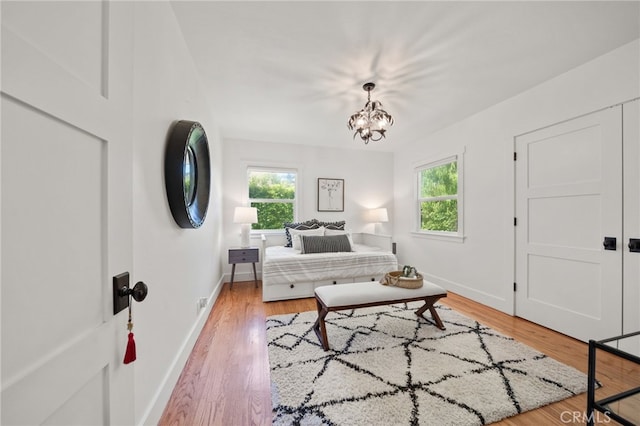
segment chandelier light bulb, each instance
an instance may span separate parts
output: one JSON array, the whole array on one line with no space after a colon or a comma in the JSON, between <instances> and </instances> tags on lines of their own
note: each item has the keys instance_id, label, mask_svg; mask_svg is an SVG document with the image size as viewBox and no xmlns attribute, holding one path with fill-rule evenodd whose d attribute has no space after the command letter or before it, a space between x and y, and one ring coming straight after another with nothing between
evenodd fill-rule
<instances>
[{"instance_id":1,"label":"chandelier light bulb","mask_svg":"<svg viewBox=\"0 0 640 426\"><path fill-rule=\"evenodd\" d=\"M350 130L355 130L353 137L357 135L367 144L370 140L377 141L385 137L386 127L395 124L392 116L382 109L382 104L378 101L371 101L370 94L375 87L374 83L364 83L363 88L367 93L367 101L363 109L357 112L351 116L347 124Z\"/></svg>"}]
</instances>

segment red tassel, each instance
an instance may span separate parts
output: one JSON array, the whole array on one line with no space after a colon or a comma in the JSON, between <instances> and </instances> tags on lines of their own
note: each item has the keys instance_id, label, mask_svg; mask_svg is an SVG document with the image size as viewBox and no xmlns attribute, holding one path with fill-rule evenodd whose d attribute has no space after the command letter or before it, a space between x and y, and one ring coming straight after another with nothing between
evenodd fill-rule
<instances>
[{"instance_id":1,"label":"red tassel","mask_svg":"<svg viewBox=\"0 0 640 426\"><path fill-rule=\"evenodd\" d=\"M132 332L129 332L128 337L128 341L125 354L124 357L124 364L128 364L136 360L136 348L135 344L134 335Z\"/></svg>"}]
</instances>

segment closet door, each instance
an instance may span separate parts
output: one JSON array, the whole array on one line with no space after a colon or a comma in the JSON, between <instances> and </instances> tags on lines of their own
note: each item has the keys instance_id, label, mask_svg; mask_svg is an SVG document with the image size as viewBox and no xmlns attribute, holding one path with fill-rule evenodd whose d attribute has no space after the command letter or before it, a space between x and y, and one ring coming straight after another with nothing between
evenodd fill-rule
<instances>
[{"instance_id":1,"label":"closet door","mask_svg":"<svg viewBox=\"0 0 640 426\"><path fill-rule=\"evenodd\" d=\"M622 255L625 244L622 240L622 120L621 106L597 112L518 137L515 142L517 157L515 164L516 187L516 280L515 309L516 315L582 340L605 338L619 334L622 330ZM606 250L603 245L606 237L609 246Z\"/></svg>"},{"instance_id":2,"label":"closet door","mask_svg":"<svg viewBox=\"0 0 640 426\"><path fill-rule=\"evenodd\" d=\"M623 254L623 333L630 333L640 330L640 252L633 251L628 247L631 239L640 239L640 104L640 100L623 104L623 129L624 153L623 157L624 165L624 235L622 243ZM636 338L623 339L620 343L621 348L640 356L640 339Z\"/></svg>"}]
</instances>

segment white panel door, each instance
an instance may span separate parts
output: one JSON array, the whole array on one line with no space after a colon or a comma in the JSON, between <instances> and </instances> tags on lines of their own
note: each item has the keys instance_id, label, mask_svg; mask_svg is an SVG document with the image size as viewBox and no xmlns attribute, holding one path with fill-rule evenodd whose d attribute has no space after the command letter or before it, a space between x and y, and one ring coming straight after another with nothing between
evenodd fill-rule
<instances>
[{"instance_id":1,"label":"white panel door","mask_svg":"<svg viewBox=\"0 0 640 426\"><path fill-rule=\"evenodd\" d=\"M516 315L582 340L599 339L620 334L622 325L622 123L621 107L615 107L575 119L516 138L516 214L518 222L516 229L516 280L515 309ZM603 237L617 238L616 250L604 250Z\"/></svg>"},{"instance_id":2,"label":"white panel door","mask_svg":"<svg viewBox=\"0 0 640 426\"><path fill-rule=\"evenodd\" d=\"M122 365L126 341L126 312L113 316L112 276L132 269L132 173L132 10L130 2L2 2L2 79L1 96L2 120L1 158L1 307L2 409L0 423L7 425L90 425L134 423L133 392L133 364Z\"/></svg>"}]
</instances>

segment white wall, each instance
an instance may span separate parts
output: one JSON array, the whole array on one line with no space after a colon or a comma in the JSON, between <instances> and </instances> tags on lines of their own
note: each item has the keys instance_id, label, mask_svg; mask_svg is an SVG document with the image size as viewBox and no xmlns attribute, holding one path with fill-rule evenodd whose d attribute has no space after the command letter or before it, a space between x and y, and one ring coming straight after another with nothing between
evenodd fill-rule
<instances>
[{"instance_id":1,"label":"white wall","mask_svg":"<svg viewBox=\"0 0 640 426\"><path fill-rule=\"evenodd\" d=\"M134 65L134 165L133 169L134 223L133 247L134 261L133 281L143 280L150 289L146 301L133 305L134 329L137 346L135 369L136 421L156 425L210 308L198 311L195 303L199 297L215 298L222 276L220 259L221 231L221 145L216 123L205 100L191 57L185 46L170 5L166 2L135 2ZM207 133L212 161L212 188L209 209L204 225L197 229L182 229L176 225L168 206L164 180L164 154L169 130L173 122L182 119L200 122Z\"/></svg>"},{"instance_id":2,"label":"white wall","mask_svg":"<svg viewBox=\"0 0 640 426\"><path fill-rule=\"evenodd\" d=\"M393 154L384 152L350 149L329 149L322 147L229 139L224 141L223 152L223 221L224 225L223 242L223 250L240 245L240 225L233 223L233 213L236 206L247 205L246 166L266 166L295 168L298 170L299 198L298 220L302 221L314 218L325 221L345 220L347 228L355 232L376 232L390 235L393 231L391 224L393 220L392 204L393 196ZM317 178L337 178L345 180L345 193L344 212L317 212ZM366 222L365 213L369 208L388 207L390 222L375 226L371 223ZM253 280L251 268L240 265L236 270L236 280ZM251 242L253 246L260 246L259 233L253 233ZM230 274L230 265L224 265L225 271ZM227 260L223 253L223 264Z\"/></svg>"},{"instance_id":3,"label":"white wall","mask_svg":"<svg viewBox=\"0 0 640 426\"><path fill-rule=\"evenodd\" d=\"M394 193L394 236L398 244L399 262L415 265L432 280L453 291L508 313L513 313L514 247L514 179L513 148L513 136L640 96L639 63L640 42L637 40L605 55L427 137L415 141L395 156ZM421 238L410 235L414 221L413 166L417 161L437 159L441 154L453 153L466 146L464 178L465 241L461 243Z\"/></svg>"}]
</instances>

